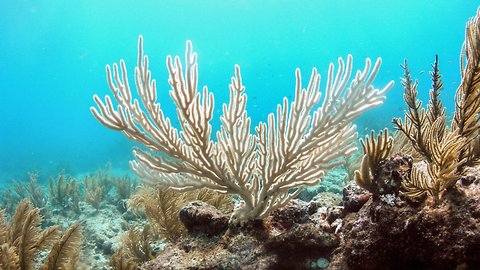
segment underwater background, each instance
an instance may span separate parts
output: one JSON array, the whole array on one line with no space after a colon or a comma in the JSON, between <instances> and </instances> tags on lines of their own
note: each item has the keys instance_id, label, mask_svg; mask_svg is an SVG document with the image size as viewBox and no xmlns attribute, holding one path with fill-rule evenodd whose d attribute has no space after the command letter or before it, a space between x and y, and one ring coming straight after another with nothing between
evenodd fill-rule
<instances>
[{"instance_id":1,"label":"underwater background","mask_svg":"<svg viewBox=\"0 0 480 270\"><path fill-rule=\"evenodd\" d=\"M158 96L163 108L170 117L175 118L173 104L169 97L165 59L168 54L183 56L186 40L192 40L194 50L198 53L200 86L207 85L216 97L216 112L220 111L221 104L228 101L228 85L236 64L240 64L244 84L247 88L248 102L247 109L254 123L265 120L268 113L273 112L284 96L292 99L295 85L295 68L301 68L304 83L308 80L312 67L317 67L323 76L321 88L323 92L328 64L351 53L354 57L354 69L362 68L366 57L383 57L383 64L374 86L381 87L391 80L396 82L384 105L364 115L358 123L360 133L374 129L392 128L391 118L403 116L404 105L399 78L403 75L400 66L407 57L413 77L419 80L420 98L426 102L431 84L428 73L437 53L444 84L442 99L450 115L453 111L455 91L460 79L459 56L464 36L465 22L473 16L480 2L471 0L437 1L387 1L349 0L285 1L279 0L243 1L17 1L1 0L0 5L0 177L2 185L9 185L12 179L25 179L28 171L37 171L41 182L63 170L73 175L96 171L110 161L112 168L127 171L133 144L121 134L104 128L92 116L88 108L93 104L92 95L96 93L102 96L110 93L105 78L105 65L125 59L131 82L137 55L137 38L143 34L145 53L149 55L152 75L157 80ZM217 128L219 124L217 113L212 124Z\"/></svg>"}]
</instances>

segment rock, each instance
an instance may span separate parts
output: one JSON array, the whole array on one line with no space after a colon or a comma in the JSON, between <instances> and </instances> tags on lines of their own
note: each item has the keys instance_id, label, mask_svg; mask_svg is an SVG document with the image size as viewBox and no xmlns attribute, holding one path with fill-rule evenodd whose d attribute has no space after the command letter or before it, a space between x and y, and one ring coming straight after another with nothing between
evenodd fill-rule
<instances>
[{"instance_id":1,"label":"rock","mask_svg":"<svg viewBox=\"0 0 480 270\"><path fill-rule=\"evenodd\" d=\"M275 227L281 230L287 230L291 228L295 223L304 223L308 219L310 214L316 212L317 208L316 206L303 201L294 199L285 206L274 211L271 215L270 224Z\"/></svg>"},{"instance_id":2,"label":"rock","mask_svg":"<svg viewBox=\"0 0 480 270\"><path fill-rule=\"evenodd\" d=\"M326 221L330 224L339 219L343 217L343 214L344 208L340 206L336 206L338 207L332 207L328 208L327 214L326 217Z\"/></svg>"},{"instance_id":3,"label":"rock","mask_svg":"<svg viewBox=\"0 0 480 270\"><path fill-rule=\"evenodd\" d=\"M387 194L393 194L398 195L399 191L402 186L402 181L409 177L412 166L413 160L411 156L400 154L396 154L388 159L387 159L380 162L378 166L375 174L373 195L376 196Z\"/></svg>"},{"instance_id":4,"label":"rock","mask_svg":"<svg viewBox=\"0 0 480 270\"><path fill-rule=\"evenodd\" d=\"M480 168L476 167L469 167L465 170L464 174L460 180L461 184L467 186L473 183L479 183L480 181Z\"/></svg>"},{"instance_id":5,"label":"rock","mask_svg":"<svg viewBox=\"0 0 480 270\"><path fill-rule=\"evenodd\" d=\"M262 244L264 239L258 239L250 230L239 230L238 233L227 233L221 237L220 236L208 237L204 235L198 234L194 236L190 235L181 239L177 242L166 246L155 259L142 265L141 269L170 269L172 270L181 269L268 269L276 260L274 254L266 252Z\"/></svg>"},{"instance_id":6,"label":"rock","mask_svg":"<svg viewBox=\"0 0 480 270\"><path fill-rule=\"evenodd\" d=\"M208 236L212 236L222 234L227 230L228 226L229 217L225 215L220 211L214 207L202 201L195 201L189 203L183 207L179 213L179 217L181 221L185 226L190 234L194 235L197 234L204 234Z\"/></svg>"},{"instance_id":7,"label":"rock","mask_svg":"<svg viewBox=\"0 0 480 270\"><path fill-rule=\"evenodd\" d=\"M317 214L318 208L315 204L308 203L298 200L292 200L285 207L278 209L269 217L262 221L258 220L250 221L240 225L229 224L227 231L223 234L217 229L219 223L223 224L223 217L213 207L203 203L195 202L189 204L181 210L182 222L188 225L190 233L175 243L167 245L157 258L143 265L140 269L303 269L319 258L330 259L331 253L340 244L340 236L333 233L331 229L324 230L328 225L325 214ZM212 230L218 233L212 236Z\"/></svg>"},{"instance_id":8,"label":"rock","mask_svg":"<svg viewBox=\"0 0 480 270\"><path fill-rule=\"evenodd\" d=\"M354 182L352 182L343 189L343 201L344 213L347 213L358 212L362 206L366 203L371 196L370 193L359 186Z\"/></svg>"},{"instance_id":9,"label":"rock","mask_svg":"<svg viewBox=\"0 0 480 270\"><path fill-rule=\"evenodd\" d=\"M127 222L131 222L132 221L146 219L144 213L138 213L132 211L132 210L128 210L122 213L122 219Z\"/></svg>"},{"instance_id":10,"label":"rock","mask_svg":"<svg viewBox=\"0 0 480 270\"><path fill-rule=\"evenodd\" d=\"M446 191L440 203L434 206L428 204L416 205L404 201L402 197L394 196L390 203L380 197L370 201L362 207L358 213L348 215L343 221L343 238L345 242L343 246L342 259L350 270L361 269L477 269L480 264L480 206L480 189L476 183L467 187L459 185L455 188Z\"/></svg>"},{"instance_id":11,"label":"rock","mask_svg":"<svg viewBox=\"0 0 480 270\"><path fill-rule=\"evenodd\" d=\"M326 192L321 192L314 196L310 203L312 204L316 204L317 207L329 207L338 206L342 205L342 195L336 193Z\"/></svg>"},{"instance_id":12,"label":"rock","mask_svg":"<svg viewBox=\"0 0 480 270\"><path fill-rule=\"evenodd\" d=\"M323 206L317 200L309 203L297 200L293 200L284 207L278 209L264 220L249 221L241 225L228 224L226 231L223 229L225 225L224 216L208 205L195 202L185 207L183 220L188 224L191 233L177 242L167 245L157 258L143 265L141 269L330 269L356 270L361 269L479 269L480 259L480 170L467 170L465 185L459 184L445 191L440 202L434 206L429 204L429 199L419 203L412 203L399 193L401 180L406 177L411 165L408 157L397 155L382 164L377 172L381 179L378 192L373 197L354 184L344 189L344 198L345 208L338 206ZM215 233L212 237L212 229Z\"/></svg>"},{"instance_id":13,"label":"rock","mask_svg":"<svg viewBox=\"0 0 480 270\"><path fill-rule=\"evenodd\" d=\"M312 223L306 223L304 224L297 224L290 230L282 234L270 238L266 241L265 246L268 250L272 250L276 254L280 255L279 259L288 258L293 259L290 254L297 254L298 258L311 258L326 255L328 256L339 244L339 239L338 235L320 230L319 227Z\"/></svg>"},{"instance_id":14,"label":"rock","mask_svg":"<svg viewBox=\"0 0 480 270\"><path fill-rule=\"evenodd\" d=\"M390 200L392 196L389 195L397 196L402 186L401 182L409 176L413 161L410 156L400 154L396 154L388 159L381 161L374 174L373 185L371 189L372 194L374 198L382 197L387 200ZM369 192L361 188L354 181L343 189L343 199L344 213L346 214L356 212L366 203L371 196Z\"/></svg>"}]
</instances>

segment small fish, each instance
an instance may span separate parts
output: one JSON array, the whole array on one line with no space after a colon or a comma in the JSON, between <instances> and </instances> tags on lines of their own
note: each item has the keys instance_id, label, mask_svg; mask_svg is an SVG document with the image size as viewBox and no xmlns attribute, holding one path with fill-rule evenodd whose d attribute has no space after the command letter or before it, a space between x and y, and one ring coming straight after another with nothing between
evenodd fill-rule
<instances>
[{"instance_id":1,"label":"small fish","mask_svg":"<svg viewBox=\"0 0 480 270\"><path fill-rule=\"evenodd\" d=\"M425 70L421 70L419 73L419 75L426 73L425 72Z\"/></svg>"}]
</instances>

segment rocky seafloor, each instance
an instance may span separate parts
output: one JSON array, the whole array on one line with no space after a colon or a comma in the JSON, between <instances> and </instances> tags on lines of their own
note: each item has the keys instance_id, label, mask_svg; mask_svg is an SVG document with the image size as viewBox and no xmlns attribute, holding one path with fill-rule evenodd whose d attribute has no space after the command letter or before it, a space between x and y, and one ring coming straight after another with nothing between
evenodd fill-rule
<instances>
[{"instance_id":1,"label":"rocky seafloor","mask_svg":"<svg viewBox=\"0 0 480 270\"><path fill-rule=\"evenodd\" d=\"M471 167L469 173L453 188L446 191L440 203L433 205L427 200L420 202L414 202L399 193L400 183L411 168L411 160L404 156L395 156L384 162L381 174L383 178L384 189L390 187L391 193L373 196L352 183L344 189L343 204L337 197L321 193L310 202L293 200L285 207L277 210L269 217L262 221L253 221L241 226L229 224L227 217L213 207L200 202L192 202L183 208L180 215L189 232L187 236L165 246L155 259L143 265L141 269L480 269L480 171Z\"/></svg>"},{"instance_id":2,"label":"rocky seafloor","mask_svg":"<svg viewBox=\"0 0 480 270\"><path fill-rule=\"evenodd\" d=\"M379 168L378 189L383 192L371 194L352 182L342 189L343 180L346 176L345 171L337 169L327 175L321 185L302 193L299 199L292 200L288 205L275 211L267 218L261 221L251 221L241 225L229 223L229 217L212 206L200 201L190 202L181 209L179 217L189 233L173 242L155 240L152 260L141 265L142 269L354 269L480 269L480 169L471 167L454 188L448 189L438 203L432 204L432 200L413 201L399 192L403 179L408 175L413 162L407 156L397 155L384 161ZM83 269L109 270L111 256L121 245L121 238L130 228L143 227L148 223L144 216L136 214L125 207L125 201L117 198L111 190L97 208L83 200L79 201L79 212L75 212L47 204L42 209L44 217L43 226L58 224L65 228L79 221L83 230L83 242L78 268Z\"/></svg>"}]
</instances>

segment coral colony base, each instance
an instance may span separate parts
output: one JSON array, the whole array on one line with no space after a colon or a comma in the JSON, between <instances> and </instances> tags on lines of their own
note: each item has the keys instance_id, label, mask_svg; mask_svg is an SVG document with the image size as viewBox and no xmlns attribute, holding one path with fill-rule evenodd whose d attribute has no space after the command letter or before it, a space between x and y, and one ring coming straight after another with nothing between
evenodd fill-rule
<instances>
[{"instance_id":1,"label":"coral colony base","mask_svg":"<svg viewBox=\"0 0 480 270\"><path fill-rule=\"evenodd\" d=\"M418 83L412 79L407 60L403 63L404 77L401 82L407 107L404 120L394 119L393 124L397 131L393 133L387 129L360 140L363 154L355 158L357 136L353 122L365 111L382 103L393 82L379 90L371 86L380 68L380 59L373 66L368 58L364 69L352 75L352 57L348 56L346 62L339 58L337 72L330 64L325 90L321 98L319 74L314 68L308 84L304 89L297 69L295 96L292 101L284 100L264 123L260 123L251 132L251 121L246 110L247 98L238 65L230 86L230 102L222 105L221 126L213 138L210 121L213 117L214 96L205 86L201 92L197 90L198 67L191 43L187 42L185 65L181 64L179 57L167 57L171 95L176 106L180 129L174 128L157 100L156 85L149 70L148 57L143 54L143 38L139 38L139 55L134 79L139 98L133 98L125 64L107 66L108 82L114 98L93 96L97 106L90 109L103 126L120 131L138 143L131 166L141 183L129 176L114 176L109 167L90 175L73 177L63 173L51 178L47 188L39 186L36 173L29 173L27 182L15 181L12 187L4 190L0 202L4 209L0 213L0 269L133 269L450 269L477 269L480 264L480 91L480 10L467 24L465 41L461 54L461 82L457 90L454 117L449 123L440 97L443 87L438 56L432 65L430 99L425 109L418 97ZM341 190L342 195L329 192L334 190Z\"/></svg>"}]
</instances>

